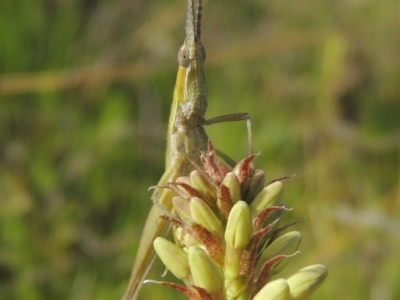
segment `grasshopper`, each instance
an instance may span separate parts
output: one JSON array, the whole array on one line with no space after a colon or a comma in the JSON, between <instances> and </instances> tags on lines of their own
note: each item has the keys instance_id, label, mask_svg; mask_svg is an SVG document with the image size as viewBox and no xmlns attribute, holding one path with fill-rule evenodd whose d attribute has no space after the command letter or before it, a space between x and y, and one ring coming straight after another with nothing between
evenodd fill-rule
<instances>
[{"instance_id":1,"label":"grasshopper","mask_svg":"<svg viewBox=\"0 0 400 300\"><path fill-rule=\"evenodd\" d=\"M208 95L204 65L206 54L205 49L200 40L201 30L201 20L202 0L198 1L196 13L194 7L194 0L188 0L188 7L186 23L186 37L183 44L178 53L178 61L179 65L173 98L167 136L166 169L157 186L163 186L170 182L175 181L178 177L187 175L194 169L194 165L200 164L200 154L208 149L208 137L203 126L228 121L246 120L249 140L249 152L252 153L251 132L251 125L249 115L245 113L234 114L221 116L206 120L204 116L208 106ZM160 216L165 212L162 206L170 212L172 208L172 199L176 193L170 189L164 189L156 188L152 196L154 204L150 212L143 230L142 236L129 283L126 291L123 300L137 299L142 284L151 266L155 256L153 245L155 238L164 234L169 226Z\"/></svg>"}]
</instances>

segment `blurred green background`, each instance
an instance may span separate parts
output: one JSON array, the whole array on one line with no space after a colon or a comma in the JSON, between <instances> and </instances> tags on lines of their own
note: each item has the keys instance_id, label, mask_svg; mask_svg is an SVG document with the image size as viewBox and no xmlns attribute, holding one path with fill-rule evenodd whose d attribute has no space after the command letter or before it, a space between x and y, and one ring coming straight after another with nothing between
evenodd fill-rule
<instances>
[{"instance_id":1,"label":"blurred green background","mask_svg":"<svg viewBox=\"0 0 400 300\"><path fill-rule=\"evenodd\" d=\"M176 54L184 38L186 1L27 0L23 1L3 0L0 6L0 299L119 299L126 288L143 224L151 204L148 187L156 184L163 171L166 128L177 68ZM213 0L204 2L202 39L207 51L206 67L209 91L209 117L238 112L249 112L252 118L255 150L261 152L256 166L266 171L268 181L281 176L296 174L296 178L286 181L285 202L295 209L287 214L287 221L306 218L295 227L303 233L302 252L291 261L287 274L309 264L320 263L328 266L331 275L311 299L400 299L399 213L400 195L400 7L398 0L320 1ZM216 146L238 161L246 155L246 124L238 122L211 126L207 130ZM166 287L146 285L142 299L185 299ZM162 267L150 277L159 280Z\"/></svg>"}]
</instances>

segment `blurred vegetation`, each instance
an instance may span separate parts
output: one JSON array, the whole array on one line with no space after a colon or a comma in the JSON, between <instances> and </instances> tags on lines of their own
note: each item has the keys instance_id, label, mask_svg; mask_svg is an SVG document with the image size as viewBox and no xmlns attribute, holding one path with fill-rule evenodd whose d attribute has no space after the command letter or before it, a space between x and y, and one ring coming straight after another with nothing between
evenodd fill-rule
<instances>
[{"instance_id":1,"label":"blurred vegetation","mask_svg":"<svg viewBox=\"0 0 400 300\"><path fill-rule=\"evenodd\" d=\"M49 0L3 0L0 11L0 278L1 299L120 299L127 285L142 226L151 205L149 187L156 184L163 171L166 128L177 66L176 54L183 40L186 1L92 0L53 1ZM305 217L305 221L295 226L304 234L301 252L290 264L288 273L313 262L328 265L331 274L313 299L400 299L399 274L400 140L400 7L397 0L330 1L326 0L274 1L219 0L204 2L203 42L207 50L206 70L208 78L210 107L207 117L237 112L249 112L253 121L255 150L262 153L257 159L258 167L265 170L269 180L296 173L296 178L286 181L285 201L295 209L288 214L288 221ZM246 132L244 123L214 125L207 129L216 146L238 160L246 155ZM184 299L166 287L146 285L142 299ZM162 270L151 277L158 278Z\"/></svg>"}]
</instances>

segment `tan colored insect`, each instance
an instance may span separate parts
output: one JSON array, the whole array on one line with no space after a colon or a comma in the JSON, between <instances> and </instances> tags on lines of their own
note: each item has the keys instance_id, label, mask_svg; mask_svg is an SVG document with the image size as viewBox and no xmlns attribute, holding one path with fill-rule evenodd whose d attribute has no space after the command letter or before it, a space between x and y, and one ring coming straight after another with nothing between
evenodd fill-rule
<instances>
[{"instance_id":1,"label":"tan colored insect","mask_svg":"<svg viewBox=\"0 0 400 300\"><path fill-rule=\"evenodd\" d=\"M178 60L179 65L173 98L167 136L166 169L157 186L163 186L181 176L188 175L193 169L193 162L199 164L201 151L206 151L208 146L208 137L203 126L227 121L247 120L249 147L249 152L252 152L251 139L251 128L249 116L245 113L226 115L206 120L204 116L208 106L208 94L204 66L206 52L200 40L201 30L201 19L202 1L199 0L195 15L194 0L188 0L188 7L186 25L186 36L183 46L179 49ZM174 191L167 189L156 189L152 196L152 200L160 205L153 205L150 212L145 225L129 283L126 291L123 300L137 299L142 283L146 276L154 258L153 242L156 237L163 235L168 227L167 222L159 217L164 213L161 205L171 212L172 206L172 199L175 195Z\"/></svg>"}]
</instances>

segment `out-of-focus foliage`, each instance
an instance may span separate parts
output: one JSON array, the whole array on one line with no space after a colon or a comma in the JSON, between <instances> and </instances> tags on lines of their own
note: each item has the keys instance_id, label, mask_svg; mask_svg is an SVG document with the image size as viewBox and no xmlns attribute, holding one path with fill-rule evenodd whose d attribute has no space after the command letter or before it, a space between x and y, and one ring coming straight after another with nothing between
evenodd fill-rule
<instances>
[{"instance_id":1,"label":"out-of-focus foliage","mask_svg":"<svg viewBox=\"0 0 400 300\"><path fill-rule=\"evenodd\" d=\"M118 299L123 293L128 280L142 226L151 204L149 186L156 184L163 171L166 127L177 65L175 55L183 40L186 1L92 0L53 1L43 0L3 0L0 11L0 290L2 299ZM206 67L208 78L210 107L207 117L249 111L253 121L255 151L261 151L257 167L265 170L269 180L296 173L296 177L286 182L285 201L295 210L288 214L292 220L307 217L295 228L303 233L302 254L291 260L292 271L309 264L320 263L328 266L330 275L313 299L400 299L399 280L400 136L400 8L397 0L331 1L324 0L278 1L215 0L204 3L203 41L207 51ZM206 128L216 146L237 160L247 155L245 124L229 123ZM142 299L183 299L178 294L163 287L146 285ZM159 279L162 269L152 274L152 278Z\"/></svg>"}]
</instances>

